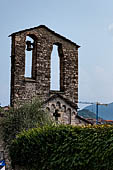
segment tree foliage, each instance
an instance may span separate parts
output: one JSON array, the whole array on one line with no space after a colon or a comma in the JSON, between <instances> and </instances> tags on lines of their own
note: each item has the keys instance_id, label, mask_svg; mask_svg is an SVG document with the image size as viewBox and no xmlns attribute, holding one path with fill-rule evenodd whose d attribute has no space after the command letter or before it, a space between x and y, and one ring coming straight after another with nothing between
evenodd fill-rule
<instances>
[{"instance_id":1,"label":"tree foliage","mask_svg":"<svg viewBox=\"0 0 113 170\"><path fill-rule=\"evenodd\" d=\"M20 167L24 166L28 170L57 170L55 169L64 170L113 170L113 126L102 126L74 127L67 125L60 125L56 126L45 126L41 128L37 128L22 132L17 137L13 142L10 148L10 153L13 165L19 165Z\"/></svg>"},{"instance_id":2,"label":"tree foliage","mask_svg":"<svg viewBox=\"0 0 113 170\"><path fill-rule=\"evenodd\" d=\"M50 117L49 113L45 112L42 108L42 104L38 99L34 99L31 103L27 103L25 104L20 107L16 108L11 108L5 113L3 114L5 115L4 119L2 123L3 129L3 137L6 144L10 144L12 139L14 139L17 134L23 130L28 130L28 129L37 127L52 123L52 121Z\"/></svg>"}]
</instances>

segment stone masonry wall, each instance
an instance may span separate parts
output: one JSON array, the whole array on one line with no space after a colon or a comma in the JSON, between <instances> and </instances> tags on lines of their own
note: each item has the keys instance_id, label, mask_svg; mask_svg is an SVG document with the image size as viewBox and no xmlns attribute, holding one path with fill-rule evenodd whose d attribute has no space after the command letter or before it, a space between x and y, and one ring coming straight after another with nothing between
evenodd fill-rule
<instances>
[{"instance_id":1,"label":"stone masonry wall","mask_svg":"<svg viewBox=\"0 0 113 170\"><path fill-rule=\"evenodd\" d=\"M12 34L12 42L11 63L11 106L16 106L14 105L18 102L24 102L27 100L31 100L32 98L37 96L44 100L46 99L56 92L52 91L50 91L50 64L52 49L54 44L58 45L59 50L60 62L60 71L61 73L60 78L61 88L59 92L57 93L59 93L66 97L70 100L76 103L77 103L78 99L78 47L73 43L69 42L62 38L63 37L58 36L47 29L42 27L43 28L36 28L29 30L21 31L15 34ZM30 78L26 78L25 75L25 54L26 40L26 36L29 36L33 38L35 42L35 45L33 53L33 59L32 64L33 62L32 71L32 77Z\"/></svg>"},{"instance_id":2,"label":"stone masonry wall","mask_svg":"<svg viewBox=\"0 0 113 170\"><path fill-rule=\"evenodd\" d=\"M59 122L63 124L69 124L76 125L76 116L77 114L76 109L71 107L67 104L66 103L66 102L58 97L54 99L53 100L46 103L45 105L45 109L51 113L51 116L53 116L54 121L55 120L55 116L52 115L56 112L54 111L57 110L58 110L59 115L58 119L58 123Z\"/></svg>"}]
</instances>

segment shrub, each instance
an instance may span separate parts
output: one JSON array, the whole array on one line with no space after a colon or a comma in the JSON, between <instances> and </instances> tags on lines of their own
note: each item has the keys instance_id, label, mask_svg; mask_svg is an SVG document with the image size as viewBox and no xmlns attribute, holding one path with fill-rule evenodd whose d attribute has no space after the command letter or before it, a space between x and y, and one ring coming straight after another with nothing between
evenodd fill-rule
<instances>
[{"instance_id":1,"label":"shrub","mask_svg":"<svg viewBox=\"0 0 113 170\"><path fill-rule=\"evenodd\" d=\"M58 126L45 126L42 128L36 128L31 130L25 131L18 135L16 139L13 142L10 148L10 153L12 161L12 165L16 165L23 166L28 170L57 170L55 169L64 170L113 170L113 126L98 126L92 127L94 126L84 127L74 127L67 125L60 125Z\"/></svg>"},{"instance_id":2,"label":"shrub","mask_svg":"<svg viewBox=\"0 0 113 170\"><path fill-rule=\"evenodd\" d=\"M28 130L28 129L37 127L52 123L49 113L46 113L43 109L42 111L42 106L41 102L37 99L34 99L31 103L27 103L22 106L18 108L10 108L8 112L3 114L5 115L3 122L2 123L3 129L3 133L4 141L7 143L5 144L10 144L12 139L14 139L17 134L23 130Z\"/></svg>"}]
</instances>

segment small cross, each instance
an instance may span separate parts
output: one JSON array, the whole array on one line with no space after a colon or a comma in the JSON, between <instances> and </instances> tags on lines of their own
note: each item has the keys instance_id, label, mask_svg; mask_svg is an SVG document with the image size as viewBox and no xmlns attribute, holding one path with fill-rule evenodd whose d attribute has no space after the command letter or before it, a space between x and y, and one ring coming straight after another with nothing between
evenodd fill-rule
<instances>
[{"instance_id":1,"label":"small cross","mask_svg":"<svg viewBox=\"0 0 113 170\"><path fill-rule=\"evenodd\" d=\"M60 117L60 113L59 115L58 110L55 110L55 113L54 111L53 116L55 116L55 120L58 121L58 117Z\"/></svg>"}]
</instances>

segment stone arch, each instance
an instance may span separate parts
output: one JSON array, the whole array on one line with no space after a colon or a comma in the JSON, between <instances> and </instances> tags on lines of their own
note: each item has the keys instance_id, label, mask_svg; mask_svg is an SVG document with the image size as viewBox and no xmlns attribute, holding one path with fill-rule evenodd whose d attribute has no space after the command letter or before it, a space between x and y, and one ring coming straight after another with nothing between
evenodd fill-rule
<instances>
[{"instance_id":1,"label":"stone arch","mask_svg":"<svg viewBox=\"0 0 113 170\"><path fill-rule=\"evenodd\" d=\"M61 109L61 103L58 101L57 100L56 107L57 109Z\"/></svg>"},{"instance_id":2,"label":"stone arch","mask_svg":"<svg viewBox=\"0 0 113 170\"><path fill-rule=\"evenodd\" d=\"M66 105L63 105L62 107L62 111L65 112L66 112Z\"/></svg>"},{"instance_id":3,"label":"stone arch","mask_svg":"<svg viewBox=\"0 0 113 170\"><path fill-rule=\"evenodd\" d=\"M55 112L56 106L55 108L55 104L51 104L51 112Z\"/></svg>"}]
</instances>

